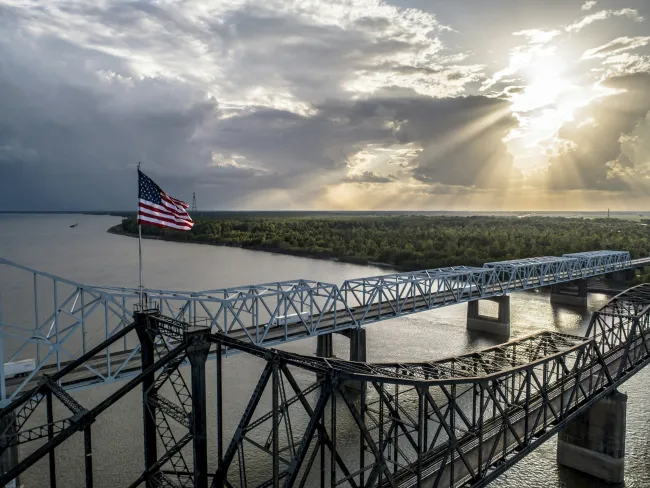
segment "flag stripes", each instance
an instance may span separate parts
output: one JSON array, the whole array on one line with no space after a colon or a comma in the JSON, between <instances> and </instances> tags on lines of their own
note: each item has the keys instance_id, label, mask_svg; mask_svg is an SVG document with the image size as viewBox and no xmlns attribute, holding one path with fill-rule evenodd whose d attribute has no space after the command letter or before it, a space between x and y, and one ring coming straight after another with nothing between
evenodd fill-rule
<instances>
[{"instance_id":1,"label":"flag stripes","mask_svg":"<svg viewBox=\"0 0 650 488\"><path fill-rule=\"evenodd\" d=\"M169 196L156 184L142 172L138 170L139 176L139 190L138 223L150 225L163 228L171 228L179 230L190 230L194 224L192 219L187 212L188 205L184 202Z\"/></svg>"}]
</instances>

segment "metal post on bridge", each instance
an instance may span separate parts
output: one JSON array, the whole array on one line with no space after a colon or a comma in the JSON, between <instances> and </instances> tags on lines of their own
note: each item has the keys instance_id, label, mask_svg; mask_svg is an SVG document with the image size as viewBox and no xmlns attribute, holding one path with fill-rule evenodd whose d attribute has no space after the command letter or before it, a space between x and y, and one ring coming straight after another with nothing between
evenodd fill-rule
<instances>
[{"instance_id":1,"label":"metal post on bridge","mask_svg":"<svg viewBox=\"0 0 650 488\"><path fill-rule=\"evenodd\" d=\"M5 472L9 469L13 468L18 462L18 449L16 445L5 447L15 429L16 418L14 412L3 418L0 422L0 447L2 450L0 457L0 473ZM1 398L0 406L4 406L7 402L6 387L6 380L4 368L4 327L2 321L2 298L0 294L0 400ZM20 486L18 477L6 485L5 488L13 488Z\"/></svg>"},{"instance_id":2,"label":"metal post on bridge","mask_svg":"<svg viewBox=\"0 0 650 488\"><path fill-rule=\"evenodd\" d=\"M150 391L154 384L155 378L155 372L153 371L144 378L143 377L142 386L143 417L144 461L145 483L145 488L154 488L155 484L149 469L155 465L157 461L157 439L155 406L149 400ZM140 343L141 353L141 362L143 371L153 365L155 360L155 349L151 330L149 330L149 319L145 313L139 311L134 314L134 319L137 325L136 330Z\"/></svg>"},{"instance_id":3,"label":"metal post on bridge","mask_svg":"<svg viewBox=\"0 0 650 488\"><path fill-rule=\"evenodd\" d=\"M7 400L6 393L6 381L4 365L4 330L2 308L2 296L0 293L0 406L4 406Z\"/></svg>"},{"instance_id":4,"label":"metal post on bridge","mask_svg":"<svg viewBox=\"0 0 650 488\"><path fill-rule=\"evenodd\" d=\"M191 389L192 401L191 428L193 443L194 475L194 488L208 488L207 435L206 400L206 381L205 366L210 347L210 341L208 343L206 329L188 332L186 338L188 344L187 353L191 367Z\"/></svg>"}]
</instances>

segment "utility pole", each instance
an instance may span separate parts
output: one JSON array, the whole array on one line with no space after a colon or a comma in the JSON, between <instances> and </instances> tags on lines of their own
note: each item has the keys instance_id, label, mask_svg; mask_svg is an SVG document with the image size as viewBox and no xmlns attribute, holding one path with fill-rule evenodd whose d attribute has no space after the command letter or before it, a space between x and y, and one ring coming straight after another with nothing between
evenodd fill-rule
<instances>
[{"instance_id":1,"label":"utility pole","mask_svg":"<svg viewBox=\"0 0 650 488\"><path fill-rule=\"evenodd\" d=\"M193 213L197 212L196 200L195 193L194 191L193 193L192 206L191 210Z\"/></svg>"}]
</instances>

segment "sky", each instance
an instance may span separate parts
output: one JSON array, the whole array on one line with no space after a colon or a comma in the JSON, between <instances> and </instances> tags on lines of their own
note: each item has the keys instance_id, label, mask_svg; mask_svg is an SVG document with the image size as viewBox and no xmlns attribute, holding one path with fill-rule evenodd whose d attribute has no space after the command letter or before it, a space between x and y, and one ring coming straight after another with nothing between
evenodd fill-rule
<instances>
[{"instance_id":1,"label":"sky","mask_svg":"<svg viewBox=\"0 0 650 488\"><path fill-rule=\"evenodd\" d=\"M650 0L331 0L257 1L225 0L90 1L84 0L0 0L0 210L132 210L137 206L137 165L169 194L190 203L194 192L199 210L554 210L646 210L650 208Z\"/></svg>"}]
</instances>

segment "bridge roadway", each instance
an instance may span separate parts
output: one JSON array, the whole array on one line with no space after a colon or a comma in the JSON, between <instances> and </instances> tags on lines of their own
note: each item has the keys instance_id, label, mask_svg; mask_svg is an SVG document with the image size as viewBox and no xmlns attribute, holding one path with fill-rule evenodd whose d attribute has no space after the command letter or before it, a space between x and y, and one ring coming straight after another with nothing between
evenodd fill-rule
<instances>
[{"instance_id":1,"label":"bridge roadway","mask_svg":"<svg viewBox=\"0 0 650 488\"><path fill-rule=\"evenodd\" d=\"M507 280L487 286L476 285L429 295L420 295L392 300L374 300L366 305L349 308L345 307L320 314L309 315L297 323L244 327L225 332L231 338L269 346L273 346L307 337L339 332L396 317L476 300L493 298L514 292L530 290L551 285L542 282L538 276L525 279ZM137 348L99 355L67 376L61 386L67 389L76 389L97 383L107 382L109 378L124 379L134 376L140 371L140 356ZM52 374L73 360L44 364L28 383L23 384L24 378L19 377L6 379L7 393L11 394L18 389L22 390L33 387L46 374ZM577 278L567 272L558 272L554 277L554 283L569 283L574 280L589 278L581 276ZM600 284L588 289L593 292L615 294L621 291ZM629 265L622 269L650 265L650 257L628 261ZM210 320L204 317L196 320L200 324L209 324Z\"/></svg>"},{"instance_id":2,"label":"bridge roadway","mask_svg":"<svg viewBox=\"0 0 650 488\"><path fill-rule=\"evenodd\" d=\"M390 310L394 317L398 315L394 311L397 304L393 301L375 304L363 310L352 310L354 321L345 309L324 313L318 329L330 333L345 330L356 321L366 321L371 322L381 316L386 314L385 310ZM140 370L140 355L132 349L112 353L108 355L97 355L85 365L105 377L110 377L108 364L112 365L110 371L115 372L130 355L130 361L120 369L123 378L134 375ZM305 324L301 322L284 326L280 326L264 328L266 342L270 345L287 342L305 335ZM401 306L411 313L436 308L445 302L445 297L442 296L431 302L420 296L402 301ZM82 385L97 378L97 374L83 366L66 376L63 387L72 387ZM56 364L52 363L45 366L40 370L41 374L33 377L25 388L31 388L39 381L43 374L52 374L59 369ZM245 330L240 329L228 334L232 338L245 341L260 331L251 327ZM6 379L6 383L9 392L24 380L20 377ZM469 300L484 298L480 296L478 291L474 291ZM60 363L60 368L64 367L72 361L65 361ZM495 291L498 286L494 286L488 291ZM337 317L345 317L343 320Z\"/></svg>"},{"instance_id":3,"label":"bridge roadway","mask_svg":"<svg viewBox=\"0 0 650 488\"><path fill-rule=\"evenodd\" d=\"M333 333L403 315L415 313L474 300L487 299L503 295L506 288L511 292L530 290L541 287L539 277L526 280L516 280L507 286L502 282L483 288L473 287L468 290L457 290L431 297L421 295L400 300L378 301L365 307L347 308L309 316L308 321L304 320L293 324L241 328L225 333L232 338L272 346L310 336ZM77 388L98 382L100 375L108 379L119 369L122 379L134 376L140 371L140 354L132 348L107 355L99 355L67 376L63 384L64 388ZM30 388L40 380L43 374L52 374L72 361L62 361L58 367L55 363L45 364L35 376L20 389ZM7 391L10 393L24 381L22 377L6 379ZM614 294L622 291L601 286L591 288L595 293L607 292ZM631 260L631 268L650 264L650 258ZM567 280L571 277L565 272L557 275L557 281ZM309 322L318 324L317 328L309 328ZM201 318L199 323L207 323L207 318Z\"/></svg>"},{"instance_id":4,"label":"bridge roadway","mask_svg":"<svg viewBox=\"0 0 650 488\"><path fill-rule=\"evenodd\" d=\"M535 425L537 417L546 409L546 413L550 418L554 413L545 405L542 392L531 397L531 407L527 415L520 411L509 417L509 428L498 416L485 424L482 434L481 459L488 459L496 444L496 451L515 451L518 445L512 430L522 439L532 436L537 437L551 433L542 427L535 433L527 432L527 426ZM453 461L448 460L448 445L443 445L428 453L423 463L422 488L454 486L470 478L470 474L463 460L457 455ZM545 393L556 412L560 412L574 393L573 388L576 382L572 377L567 380L555 382ZM476 434L470 432L458 440L458 448L464 451L466 459L476 472L479 464L479 441ZM625 344L618 349L610 351L604 357L610 376L616 377L625 355ZM588 394L593 392L593 387L602 376L601 367L596 367L582 374L580 385ZM412 466L410 470L405 470L395 476L395 480L400 488L415 486L416 481ZM631 355L643 355L650 346L650 336L645 340L637 339L631 348ZM650 356L646 356L643 366L650 361ZM452 463L454 485L451 484ZM442 474L438 480L438 474L443 465ZM391 486L385 482L384 487Z\"/></svg>"}]
</instances>

